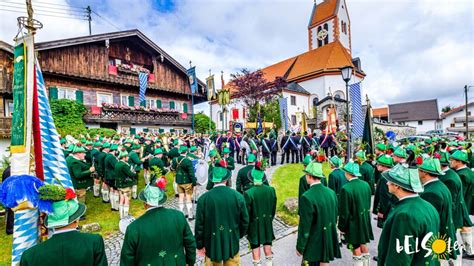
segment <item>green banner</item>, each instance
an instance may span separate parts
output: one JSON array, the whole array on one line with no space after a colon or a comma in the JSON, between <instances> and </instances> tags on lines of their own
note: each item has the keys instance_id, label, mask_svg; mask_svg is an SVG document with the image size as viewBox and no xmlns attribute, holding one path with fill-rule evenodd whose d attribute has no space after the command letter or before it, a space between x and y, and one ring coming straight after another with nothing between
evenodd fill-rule
<instances>
[{"instance_id":1,"label":"green banner","mask_svg":"<svg viewBox=\"0 0 474 266\"><path fill-rule=\"evenodd\" d=\"M13 88L14 110L12 119L11 148L11 153L18 153L25 152L26 134L25 135L26 129L26 47L23 43L16 46L14 50L14 61L13 84Z\"/></svg>"}]
</instances>

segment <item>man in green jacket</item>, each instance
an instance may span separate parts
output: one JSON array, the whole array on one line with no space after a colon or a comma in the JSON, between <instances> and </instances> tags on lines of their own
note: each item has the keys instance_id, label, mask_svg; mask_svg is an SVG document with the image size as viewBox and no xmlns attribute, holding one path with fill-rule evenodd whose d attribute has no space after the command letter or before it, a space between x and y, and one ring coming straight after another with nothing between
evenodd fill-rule
<instances>
[{"instance_id":1,"label":"man in green jacket","mask_svg":"<svg viewBox=\"0 0 474 266\"><path fill-rule=\"evenodd\" d=\"M450 242L451 246L447 247L453 251L444 258L439 258L445 260L444 264L448 264L448 260L450 265L461 265L461 258L458 256L460 251L454 248L459 246L456 243L456 229L453 222L452 207L453 201L449 189L437 177L443 174L440 163L438 159L427 158L423 160L422 164L418 166L418 173L424 188L424 192L420 193L420 197L431 203L439 213L440 225L439 235L451 240Z\"/></svg>"},{"instance_id":2,"label":"man in green jacket","mask_svg":"<svg viewBox=\"0 0 474 266\"><path fill-rule=\"evenodd\" d=\"M152 183L157 179L167 174L167 170L166 170L164 161L162 160L163 154L163 149L161 148L156 148L153 153L154 155L154 157L150 159L149 160L149 167L152 172L154 172L154 168L157 167L161 172L161 176L157 176L153 174L150 175L151 184Z\"/></svg>"},{"instance_id":3,"label":"man in green jacket","mask_svg":"<svg viewBox=\"0 0 474 266\"><path fill-rule=\"evenodd\" d=\"M165 208L163 205L166 201L167 197L165 192L166 182L164 178L159 177L148 185L139 194L138 198L144 202L146 212L127 227L122 248L120 259L120 265L124 266L173 265L194 265L196 258L196 245L195 240L189 225L182 212L172 209Z\"/></svg>"},{"instance_id":4,"label":"man in green jacket","mask_svg":"<svg viewBox=\"0 0 474 266\"><path fill-rule=\"evenodd\" d=\"M142 167L143 162L149 158L145 157L141 158L140 156L142 147L140 146L142 145L136 144L134 143L131 148L132 150L133 151L129 152L128 158L129 156L129 160L128 162L133 169L136 173L138 175L143 168ZM131 191L131 195L133 199L137 199L137 189L138 179L136 179L132 186ZM149 180L144 180L147 181Z\"/></svg>"},{"instance_id":5,"label":"man in green jacket","mask_svg":"<svg viewBox=\"0 0 474 266\"><path fill-rule=\"evenodd\" d=\"M107 142L105 142L102 146L102 151L98 152L96 156L95 165L96 165L98 169L97 170L98 175L95 176L99 178L94 178L94 196L97 197L101 195L102 193L102 199L104 203L108 203L109 202L109 198L107 193L105 192L109 191L109 187L105 181L105 159L110 150L111 145ZM101 183L102 180L102 185Z\"/></svg>"},{"instance_id":6,"label":"man in green jacket","mask_svg":"<svg viewBox=\"0 0 474 266\"><path fill-rule=\"evenodd\" d=\"M267 266L272 265L272 242L275 238L273 230L273 221L276 211L276 204L277 200L275 190L272 186L264 185L265 172L256 167L250 171L254 186L244 192L244 196L248 211L250 224L249 225L247 238L250 244L252 251L253 264L256 266L261 265L260 246L263 245L264 252Z\"/></svg>"},{"instance_id":7,"label":"man in green jacket","mask_svg":"<svg viewBox=\"0 0 474 266\"><path fill-rule=\"evenodd\" d=\"M370 164L366 162L367 159L365 151L361 150L356 153L356 155L359 166L361 176L360 179L367 182L371 188L371 192L372 196L375 192L374 177L374 169Z\"/></svg>"},{"instance_id":8,"label":"man in green jacket","mask_svg":"<svg viewBox=\"0 0 474 266\"><path fill-rule=\"evenodd\" d=\"M181 155L173 159L171 167L176 173L175 182L176 180L179 196L179 200L178 205L180 210L184 213L185 199L186 197L186 205L187 213L186 217L191 220L195 218L192 211L192 198L194 190L197 180L196 180L194 167L191 161L186 155L188 150L187 146L181 146L179 151Z\"/></svg>"},{"instance_id":9,"label":"man in green jacket","mask_svg":"<svg viewBox=\"0 0 474 266\"><path fill-rule=\"evenodd\" d=\"M226 182L230 178L231 174L229 170L223 167L213 167L213 173L212 180L215 184L213 188L201 196L198 201L197 206L195 228L195 237L199 256L206 256L205 265L236 265L240 265L239 244L240 239L247 234L249 222L249 217L244 198L240 193L226 186Z\"/></svg>"},{"instance_id":10,"label":"man in green jacket","mask_svg":"<svg viewBox=\"0 0 474 266\"><path fill-rule=\"evenodd\" d=\"M329 162L331 166L332 171L329 175L328 187L333 190L336 194L338 196L342 188L347 182L344 171L341 170L340 167L342 164L342 160L336 155L335 155L329 159Z\"/></svg>"},{"instance_id":11,"label":"man in green jacket","mask_svg":"<svg viewBox=\"0 0 474 266\"><path fill-rule=\"evenodd\" d=\"M310 162L305 170L307 183L311 186L302 196L299 205L300 220L298 228L298 234L296 246L296 254L303 257L303 261L308 262L304 265L320 265L320 263L329 264L333 259L341 257L338 241L338 235L336 226L337 222L337 197L334 191L326 187L321 183L321 179L324 178L322 164L315 162Z\"/></svg>"},{"instance_id":12,"label":"man in green jacket","mask_svg":"<svg viewBox=\"0 0 474 266\"><path fill-rule=\"evenodd\" d=\"M128 216L129 212L130 201L132 186L134 185L137 178L137 173L131 169L134 167L127 163L129 160L128 154L125 149L119 152L119 162L116 163L115 167L114 172L116 179L116 185L119 192L120 197L119 206L120 218Z\"/></svg>"},{"instance_id":13,"label":"man in green jacket","mask_svg":"<svg viewBox=\"0 0 474 266\"><path fill-rule=\"evenodd\" d=\"M427 253L432 250L423 249L421 242L438 235L440 222L438 213L434 207L428 202L419 197L418 193L424 190L419 178L417 169L409 169L402 164L398 164L389 171L382 174L383 178L387 179L388 183L389 192L394 195L398 199L384 224L378 246L378 265L382 266L389 265L439 265L438 260Z\"/></svg>"},{"instance_id":14,"label":"man in green jacket","mask_svg":"<svg viewBox=\"0 0 474 266\"><path fill-rule=\"evenodd\" d=\"M252 171L253 170L255 166L256 158L254 154L250 154L248 158L248 165L245 166L240 169L237 174L236 183L236 190L242 194L243 194L245 190L249 189L251 186L252 180L248 180L248 173Z\"/></svg>"},{"instance_id":15,"label":"man in green jacket","mask_svg":"<svg viewBox=\"0 0 474 266\"><path fill-rule=\"evenodd\" d=\"M463 150L456 150L450 157L451 168L454 169L459 176L462 182L463 193L464 201L465 202L468 214L473 215L474 207L473 195L474 193L474 175L473 171L466 166L469 162L467 152ZM466 258L470 259L474 258L474 254L472 238L472 232L470 227L464 226L461 230L461 234L466 254Z\"/></svg>"},{"instance_id":16,"label":"man in green jacket","mask_svg":"<svg viewBox=\"0 0 474 266\"><path fill-rule=\"evenodd\" d=\"M232 174L235 167L235 161L233 157L231 156L230 155L230 149L226 147L226 148L223 149L223 160L225 160L227 164L227 169L231 171ZM229 186L232 186L232 176L229 180L230 181L226 184Z\"/></svg>"},{"instance_id":17,"label":"man in green jacket","mask_svg":"<svg viewBox=\"0 0 474 266\"><path fill-rule=\"evenodd\" d=\"M52 201L52 212L47 215L44 223L53 233L51 238L32 247L27 250L22 254L20 264L22 266L63 265L73 265L77 266L84 265L107 266L107 261L103 238L98 234L81 233L77 230L79 218L84 215L87 207L83 204L77 202L76 196L72 190L66 190L61 187L53 185L47 185L40 188L41 199L47 201Z\"/></svg>"},{"instance_id":18,"label":"man in green jacket","mask_svg":"<svg viewBox=\"0 0 474 266\"><path fill-rule=\"evenodd\" d=\"M377 227L382 228L385 221L386 220L394 202L396 202L396 198L391 194L389 193L388 188L387 182L385 178L380 178L377 183L374 199L373 209L372 213L377 215ZM376 167L378 172L382 174L390 170L394 166L394 162L393 158L389 155L382 155L377 158Z\"/></svg>"},{"instance_id":19,"label":"man in green jacket","mask_svg":"<svg viewBox=\"0 0 474 266\"><path fill-rule=\"evenodd\" d=\"M353 162L349 162L342 169L345 173L348 183L343 186L338 197L339 207L339 213L338 228L344 236L345 241L349 244L348 247L352 250L353 256L353 265L369 265L370 257L368 243L374 239L371 224L370 210L371 196L371 190L369 184L359 179L361 175L359 171L359 165Z\"/></svg>"},{"instance_id":20,"label":"man in green jacket","mask_svg":"<svg viewBox=\"0 0 474 266\"><path fill-rule=\"evenodd\" d=\"M305 173L300 177L299 181L298 196L298 214L300 214L300 210L301 198L302 196L310 187L306 179L306 172L303 172ZM304 168L303 171L304 171L307 167L312 161L311 155L307 154L304 158L302 162ZM326 178L322 178L323 181Z\"/></svg>"},{"instance_id":21,"label":"man in green jacket","mask_svg":"<svg viewBox=\"0 0 474 266\"><path fill-rule=\"evenodd\" d=\"M72 182L77 194L78 200L81 203L86 204L86 191L93 183L91 173L95 171L95 167L91 166L85 162L85 149L81 146L75 146L72 152L71 159L67 160L67 164L71 177Z\"/></svg>"},{"instance_id":22,"label":"man in green jacket","mask_svg":"<svg viewBox=\"0 0 474 266\"><path fill-rule=\"evenodd\" d=\"M118 162L117 156L118 152L118 144L112 144L109 152L106 156L104 162L104 182L108 187L110 191L102 191L103 196L109 194L108 198L110 198L111 208L112 211L119 211L119 199L120 199L118 190L116 189L116 185L115 166Z\"/></svg>"}]
</instances>

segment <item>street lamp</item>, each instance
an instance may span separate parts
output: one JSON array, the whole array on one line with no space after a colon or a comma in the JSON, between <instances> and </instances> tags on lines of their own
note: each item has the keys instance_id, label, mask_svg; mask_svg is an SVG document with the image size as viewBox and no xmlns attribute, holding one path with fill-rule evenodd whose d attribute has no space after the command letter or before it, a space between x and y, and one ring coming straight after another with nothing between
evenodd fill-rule
<instances>
[{"instance_id":1,"label":"street lamp","mask_svg":"<svg viewBox=\"0 0 474 266\"><path fill-rule=\"evenodd\" d=\"M352 75L353 67L351 66L346 66L342 68L341 67L341 72L342 78L346 84L346 134L347 140L346 159L346 163L350 161L351 155L350 150L351 142L351 138L349 130L349 95L348 84L351 79Z\"/></svg>"}]
</instances>

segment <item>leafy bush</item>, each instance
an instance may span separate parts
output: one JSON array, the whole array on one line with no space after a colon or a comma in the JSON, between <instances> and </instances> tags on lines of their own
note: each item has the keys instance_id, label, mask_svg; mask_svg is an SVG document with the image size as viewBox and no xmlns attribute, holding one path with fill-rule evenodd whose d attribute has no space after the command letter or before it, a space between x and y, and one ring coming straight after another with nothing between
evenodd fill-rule
<instances>
[{"instance_id":1,"label":"leafy bush","mask_svg":"<svg viewBox=\"0 0 474 266\"><path fill-rule=\"evenodd\" d=\"M209 124L210 118L206 115L203 113L201 112L194 115L195 125L195 132L200 133L204 133L208 131L209 131ZM211 121L211 131L213 131L216 129L216 125L214 121Z\"/></svg>"},{"instance_id":2,"label":"leafy bush","mask_svg":"<svg viewBox=\"0 0 474 266\"><path fill-rule=\"evenodd\" d=\"M63 137L67 135L77 136L86 132L85 124L83 118L87 111L84 105L75 101L66 99L62 99L58 100L51 100L51 109L53 116L54 122L59 134Z\"/></svg>"},{"instance_id":3,"label":"leafy bush","mask_svg":"<svg viewBox=\"0 0 474 266\"><path fill-rule=\"evenodd\" d=\"M92 129L88 129L87 132L90 135L88 136L94 137L95 135L99 135L105 137L111 137L115 135L117 133L116 130L107 128L90 128Z\"/></svg>"}]
</instances>

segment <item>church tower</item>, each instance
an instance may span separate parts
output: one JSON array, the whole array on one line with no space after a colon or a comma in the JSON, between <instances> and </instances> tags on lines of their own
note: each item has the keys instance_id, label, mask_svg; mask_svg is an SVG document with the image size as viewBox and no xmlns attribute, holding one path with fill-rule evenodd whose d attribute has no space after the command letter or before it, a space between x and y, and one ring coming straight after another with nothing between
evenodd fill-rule
<instances>
[{"instance_id":1,"label":"church tower","mask_svg":"<svg viewBox=\"0 0 474 266\"><path fill-rule=\"evenodd\" d=\"M308 26L308 36L309 50L316 49L332 42L339 41L347 50L350 55L351 53L351 34L349 14L347 8L345 0L324 0L318 4L315 0Z\"/></svg>"}]
</instances>

